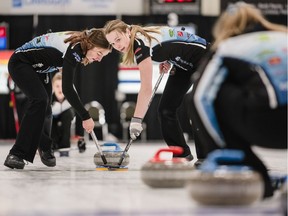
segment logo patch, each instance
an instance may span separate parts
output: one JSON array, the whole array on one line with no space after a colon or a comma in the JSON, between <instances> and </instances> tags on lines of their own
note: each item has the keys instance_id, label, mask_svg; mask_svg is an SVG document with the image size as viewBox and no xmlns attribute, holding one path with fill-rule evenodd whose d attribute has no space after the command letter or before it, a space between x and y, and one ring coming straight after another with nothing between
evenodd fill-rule
<instances>
[{"instance_id":1,"label":"logo patch","mask_svg":"<svg viewBox=\"0 0 288 216\"><path fill-rule=\"evenodd\" d=\"M74 51L73 55L75 59L77 62L81 62L81 57L75 52Z\"/></svg>"},{"instance_id":2,"label":"logo patch","mask_svg":"<svg viewBox=\"0 0 288 216\"><path fill-rule=\"evenodd\" d=\"M269 59L269 64L272 65L276 65L281 63L281 58L277 57L273 57Z\"/></svg>"},{"instance_id":3,"label":"logo patch","mask_svg":"<svg viewBox=\"0 0 288 216\"><path fill-rule=\"evenodd\" d=\"M32 67L35 68L40 68L44 66L44 64L42 63L35 63L37 64L33 64Z\"/></svg>"},{"instance_id":4,"label":"logo patch","mask_svg":"<svg viewBox=\"0 0 288 216\"><path fill-rule=\"evenodd\" d=\"M174 36L174 31L171 29L169 29L169 36L172 37Z\"/></svg>"},{"instance_id":5,"label":"logo patch","mask_svg":"<svg viewBox=\"0 0 288 216\"><path fill-rule=\"evenodd\" d=\"M36 43L40 43L41 41L41 37L37 37L36 42Z\"/></svg>"},{"instance_id":6,"label":"logo patch","mask_svg":"<svg viewBox=\"0 0 288 216\"><path fill-rule=\"evenodd\" d=\"M179 31L177 31L177 36L182 37L183 37L183 32Z\"/></svg>"}]
</instances>

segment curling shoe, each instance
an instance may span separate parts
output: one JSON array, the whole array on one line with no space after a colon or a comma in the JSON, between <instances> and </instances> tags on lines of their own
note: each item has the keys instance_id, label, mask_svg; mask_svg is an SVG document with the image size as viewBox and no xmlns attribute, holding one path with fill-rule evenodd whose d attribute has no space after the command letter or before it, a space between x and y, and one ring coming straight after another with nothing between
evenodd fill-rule
<instances>
[{"instance_id":1,"label":"curling shoe","mask_svg":"<svg viewBox=\"0 0 288 216\"><path fill-rule=\"evenodd\" d=\"M41 160L43 164L49 167L53 167L56 166L56 159L52 150L44 151L43 151L39 149L39 152Z\"/></svg>"},{"instance_id":2,"label":"curling shoe","mask_svg":"<svg viewBox=\"0 0 288 216\"><path fill-rule=\"evenodd\" d=\"M25 164L24 160L20 158L17 156L10 154L9 153L4 163L4 165L12 169L23 169L25 165Z\"/></svg>"},{"instance_id":3,"label":"curling shoe","mask_svg":"<svg viewBox=\"0 0 288 216\"><path fill-rule=\"evenodd\" d=\"M193 160L194 158L192 154L188 154L190 155L184 156L180 155L182 156L177 155L173 155L173 158L183 158L187 160L189 162Z\"/></svg>"},{"instance_id":4,"label":"curling shoe","mask_svg":"<svg viewBox=\"0 0 288 216\"><path fill-rule=\"evenodd\" d=\"M80 153L81 153L85 152L86 148L86 144L84 138L80 138L77 143L78 148Z\"/></svg>"}]
</instances>

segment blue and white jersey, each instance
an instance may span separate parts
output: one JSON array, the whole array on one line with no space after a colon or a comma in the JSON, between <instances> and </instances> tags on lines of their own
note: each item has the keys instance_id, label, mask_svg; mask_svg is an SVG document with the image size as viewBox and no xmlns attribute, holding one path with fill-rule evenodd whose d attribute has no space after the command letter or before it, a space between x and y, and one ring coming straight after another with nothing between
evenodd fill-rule
<instances>
[{"instance_id":1,"label":"blue and white jersey","mask_svg":"<svg viewBox=\"0 0 288 216\"><path fill-rule=\"evenodd\" d=\"M188 32L184 30L174 29L170 27L160 27L161 34L152 33L154 34L150 34L158 40L152 40L151 45L149 42L142 34L138 33L134 42L134 53L137 64L138 64L142 61L148 57L151 57L153 61L160 62L167 61L167 60L174 64L173 65L186 71L191 70L195 70L204 54L206 53L208 44L206 40L194 34Z\"/></svg>"},{"instance_id":2,"label":"blue and white jersey","mask_svg":"<svg viewBox=\"0 0 288 216\"><path fill-rule=\"evenodd\" d=\"M64 40L70 36L66 34L68 32L57 32L55 33L49 33L36 37L15 50L15 54L21 54L25 60L35 68L35 71L39 73L47 73L57 71L60 66L62 68L63 58L70 43L64 43Z\"/></svg>"},{"instance_id":3,"label":"blue and white jersey","mask_svg":"<svg viewBox=\"0 0 288 216\"><path fill-rule=\"evenodd\" d=\"M225 142L218 124L217 118L215 113L214 104L221 85L225 82L231 82L243 90L243 95L246 95L248 101L247 106L251 107L255 106L266 107L273 109L287 104L287 49L287 34L280 32L263 31L242 35L228 39L220 44L215 54L204 70L196 88L194 98L194 102L198 113L207 130L219 146L225 146ZM250 96L252 99L248 100Z\"/></svg>"},{"instance_id":4,"label":"blue and white jersey","mask_svg":"<svg viewBox=\"0 0 288 216\"><path fill-rule=\"evenodd\" d=\"M65 39L69 37L69 35L67 35L67 32L58 32L54 33L49 33L36 37L32 40L26 43L14 51L17 53L18 52L27 52L31 51L35 49L42 49L47 47L51 47L56 49L63 53L64 54L69 44L65 44L64 41Z\"/></svg>"},{"instance_id":5,"label":"blue and white jersey","mask_svg":"<svg viewBox=\"0 0 288 216\"><path fill-rule=\"evenodd\" d=\"M16 49L13 55L19 64L26 64L31 65L35 72L40 73L49 73L57 71L62 67L62 88L66 98L74 109L79 115L79 116L85 120L91 118L88 112L83 105L75 88L74 87L74 79L76 72L81 72L81 67L79 67L82 61L85 56L81 47L81 43L79 42L75 44L65 43L64 40L72 35L67 32L56 32L39 36L26 43L22 46Z\"/></svg>"}]
</instances>

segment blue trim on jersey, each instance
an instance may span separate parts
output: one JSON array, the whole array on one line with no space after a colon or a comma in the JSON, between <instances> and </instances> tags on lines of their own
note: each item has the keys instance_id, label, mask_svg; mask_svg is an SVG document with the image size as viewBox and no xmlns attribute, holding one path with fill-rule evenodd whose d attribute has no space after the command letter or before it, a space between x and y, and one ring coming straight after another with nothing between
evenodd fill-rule
<instances>
[{"instance_id":1,"label":"blue trim on jersey","mask_svg":"<svg viewBox=\"0 0 288 216\"><path fill-rule=\"evenodd\" d=\"M287 42L287 34L279 32L258 32L239 36L228 39L221 44L214 56L206 67L195 91L194 100L197 112L208 132L218 145L222 147L225 146L225 142L217 121L214 106L215 99L221 85L229 72L227 68L222 64L225 57L239 59L239 61L245 61L253 67L258 74L266 90L270 108L273 109L281 105L287 105Z\"/></svg>"},{"instance_id":2,"label":"blue trim on jersey","mask_svg":"<svg viewBox=\"0 0 288 216\"><path fill-rule=\"evenodd\" d=\"M228 73L227 69L225 67L221 67L222 63L222 59L215 56L209 64L208 64L204 74L202 78L198 84L197 88L195 92L195 105L198 112L205 126L208 130L210 134L219 146L224 147L225 143L222 132L221 132L216 115L214 107L214 102L219 89L221 85L224 81Z\"/></svg>"}]
</instances>

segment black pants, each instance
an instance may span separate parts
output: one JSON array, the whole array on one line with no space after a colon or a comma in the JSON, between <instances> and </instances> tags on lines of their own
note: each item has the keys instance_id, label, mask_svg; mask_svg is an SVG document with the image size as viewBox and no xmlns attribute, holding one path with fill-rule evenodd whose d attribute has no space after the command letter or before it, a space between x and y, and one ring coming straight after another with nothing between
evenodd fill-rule
<instances>
[{"instance_id":1,"label":"black pants","mask_svg":"<svg viewBox=\"0 0 288 216\"><path fill-rule=\"evenodd\" d=\"M168 146L177 146L182 147L184 151L182 155L172 155L175 157L184 157L192 153L191 152L190 149L185 140L181 126L177 115L177 111L183 101L185 95L191 86L192 84L190 77L193 72L191 71L185 71L177 68L174 75L170 75L168 79L162 96L160 102L158 110L161 129L162 134L164 139Z\"/></svg>"},{"instance_id":2,"label":"black pants","mask_svg":"<svg viewBox=\"0 0 288 216\"><path fill-rule=\"evenodd\" d=\"M13 54L8 63L8 70L13 80L16 84L26 96L28 101L27 107L24 115L22 119L19 132L16 138L16 141L11 150L10 153L28 161L33 162L38 147L45 151L51 150L52 140L50 139L52 114L51 107L51 102L52 86L50 80L49 74L38 74L33 68L31 64L28 64L22 60L21 54ZM49 77L49 83L45 83L48 81L47 77Z\"/></svg>"},{"instance_id":3,"label":"black pants","mask_svg":"<svg viewBox=\"0 0 288 216\"><path fill-rule=\"evenodd\" d=\"M215 104L215 108L216 114L220 128L223 134L227 149L238 149L244 151L245 157L243 164L250 166L261 174L264 181L265 189L264 197L269 197L273 195L273 190L268 172L266 167L262 161L252 150L252 145L256 145L268 148L277 148L275 149L287 148L287 105L272 109L268 107L252 107L251 103L239 87L229 83L225 83L219 90ZM206 157L208 153L220 147L212 140L200 119L195 112L192 115L192 120L195 126L198 130L197 136L201 141L201 146L196 147L201 155L201 157ZM192 96L191 100L192 106L193 104ZM255 100L253 104L257 104Z\"/></svg>"},{"instance_id":4,"label":"black pants","mask_svg":"<svg viewBox=\"0 0 288 216\"><path fill-rule=\"evenodd\" d=\"M71 142L70 144L71 132L71 121L72 121L74 117L74 113L72 109L73 108L71 108L67 110L58 115L53 117L52 125L52 129L51 136L53 140L53 148L56 149L66 148L70 148Z\"/></svg>"}]
</instances>

